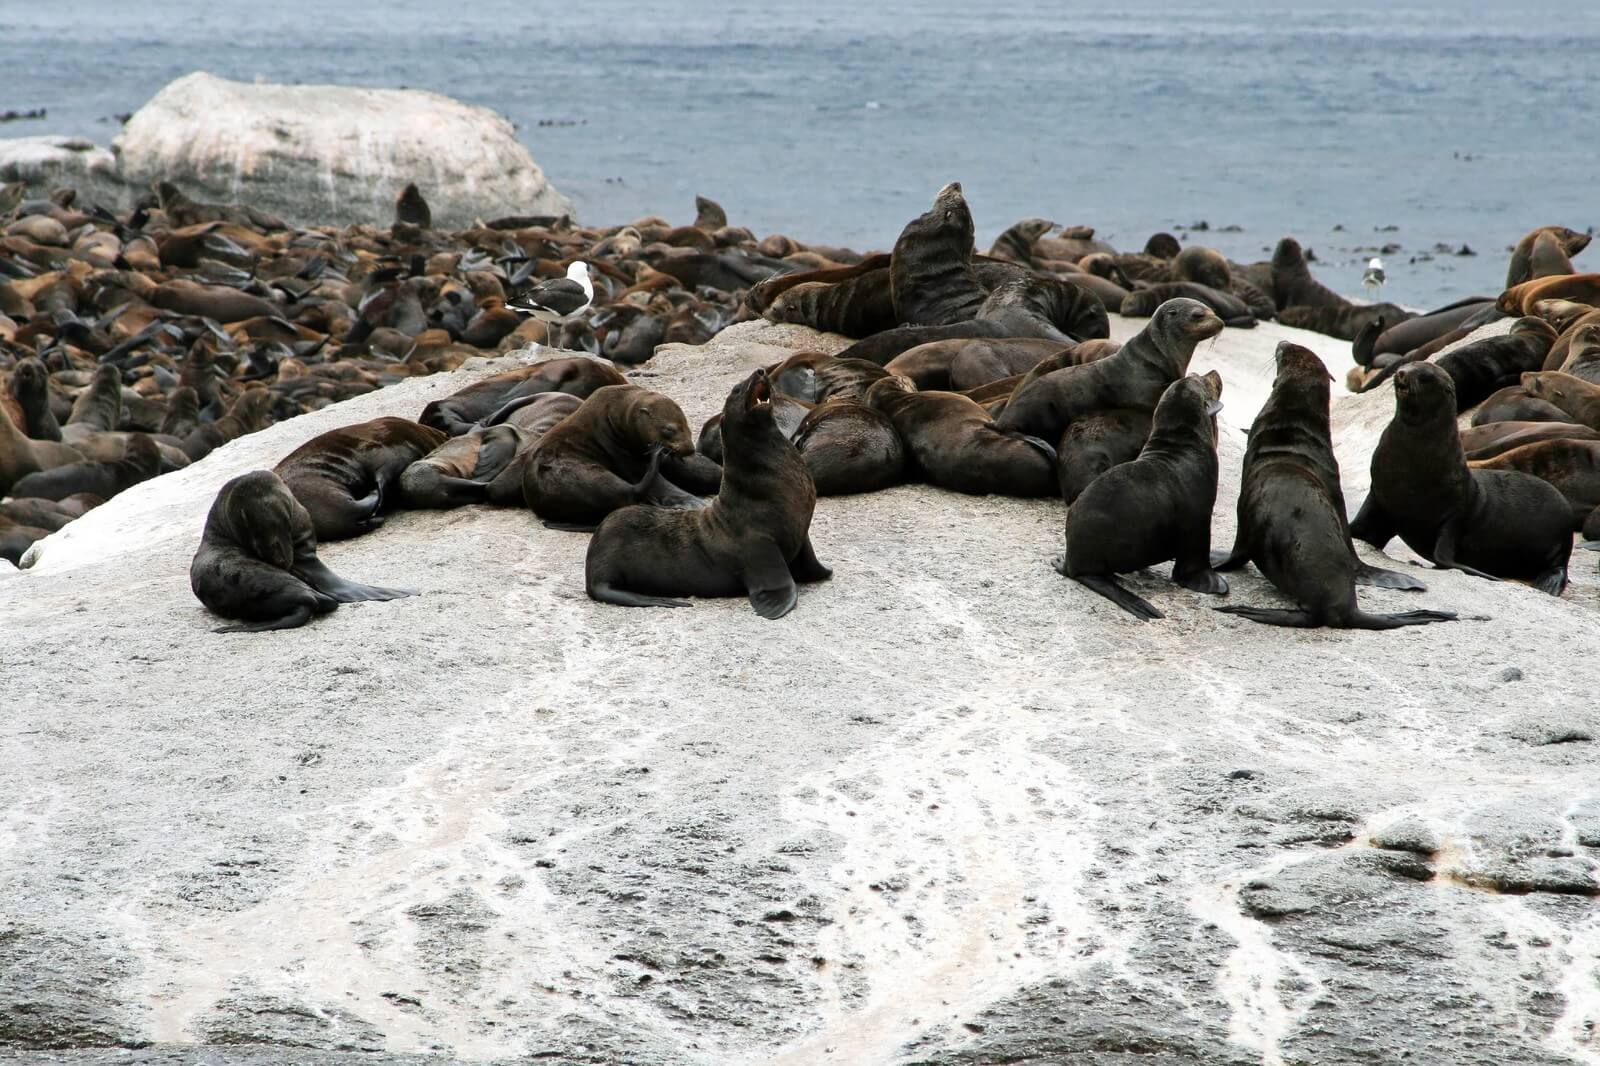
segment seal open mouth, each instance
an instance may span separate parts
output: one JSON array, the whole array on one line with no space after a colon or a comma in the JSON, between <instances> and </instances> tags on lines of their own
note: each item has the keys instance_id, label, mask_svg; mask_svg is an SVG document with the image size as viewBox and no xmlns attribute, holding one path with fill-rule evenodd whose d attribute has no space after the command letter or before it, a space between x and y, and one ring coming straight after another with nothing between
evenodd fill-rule
<instances>
[{"instance_id":1,"label":"seal open mouth","mask_svg":"<svg viewBox=\"0 0 1600 1066\"><path fill-rule=\"evenodd\" d=\"M758 371L751 382L748 392L749 401L748 405L749 409L770 408L771 404L771 388L769 379L765 371Z\"/></svg>"}]
</instances>

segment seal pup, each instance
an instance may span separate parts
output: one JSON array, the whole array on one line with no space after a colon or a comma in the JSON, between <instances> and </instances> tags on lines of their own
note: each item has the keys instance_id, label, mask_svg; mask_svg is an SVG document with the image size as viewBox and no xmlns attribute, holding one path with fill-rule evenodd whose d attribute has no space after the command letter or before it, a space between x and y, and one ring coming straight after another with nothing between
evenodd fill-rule
<instances>
[{"instance_id":1,"label":"seal pup","mask_svg":"<svg viewBox=\"0 0 1600 1066\"><path fill-rule=\"evenodd\" d=\"M309 513L318 542L348 538L376 529L383 521L383 514L398 501L393 489L406 468L445 442L446 434L403 418L385 417L337 429L312 438L280 461L273 470Z\"/></svg>"},{"instance_id":2,"label":"seal pup","mask_svg":"<svg viewBox=\"0 0 1600 1066\"><path fill-rule=\"evenodd\" d=\"M1165 617L1153 605L1117 582L1116 575L1174 559L1172 581L1193 591L1218 595L1227 594L1228 584L1210 565L1210 528L1218 481L1215 419L1222 405L1211 384L1194 374L1169 384L1155 408L1150 438L1135 461L1116 466L1090 484L1068 509L1065 525L1065 551L1053 561L1057 570L1144 621Z\"/></svg>"},{"instance_id":3,"label":"seal pup","mask_svg":"<svg viewBox=\"0 0 1600 1066\"><path fill-rule=\"evenodd\" d=\"M895 375L875 382L867 392L866 405L886 415L903 441L911 464L931 484L973 495L1003 494L1025 498L1055 495L1054 448L1046 442L1014 430L1000 429L982 406L970 398L955 392L917 392L908 379Z\"/></svg>"},{"instance_id":4,"label":"seal pup","mask_svg":"<svg viewBox=\"0 0 1600 1066\"><path fill-rule=\"evenodd\" d=\"M572 413L546 433L525 463L522 483L525 502L551 529L591 532L610 512L632 504L649 502L663 506L698 508L705 503L660 476L665 454L686 458L694 453L693 437L680 407L668 396L634 385L613 385L596 390Z\"/></svg>"},{"instance_id":5,"label":"seal pup","mask_svg":"<svg viewBox=\"0 0 1600 1066\"><path fill-rule=\"evenodd\" d=\"M629 505L603 519L589 545L585 566L586 590L594 600L626 606L688 606L673 596L717 597L746 594L759 616L774 620L790 612L798 601L797 583L827 580L833 571L819 562L807 534L817 498L812 478L799 454L774 424L771 408L772 388L766 370L757 370L731 392L723 408L725 460L722 490L708 509L686 511Z\"/></svg>"},{"instance_id":6,"label":"seal pup","mask_svg":"<svg viewBox=\"0 0 1600 1066\"><path fill-rule=\"evenodd\" d=\"M1396 411L1372 455L1370 494L1350 526L1351 536L1381 549L1395 536L1438 567L1459 569L1476 576L1527 579L1542 592L1558 596L1565 587L1572 540L1572 511L1565 498L1552 485L1519 471L1469 469L1457 429L1453 381L1445 371L1428 362L1403 366L1394 376Z\"/></svg>"},{"instance_id":7,"label":"seal pup","mask_svg":"<svg viewBox=\"0 0 1600 1066\"><path fill-rule=\"evenodd\" d=\"M1153 410L1169 384L1184 375L1197 344L1222 332L1225 323L1203 303L1181 297L1160 306L1143 329L1112 355L1081 365L1062 368L1040 376L1018 388L996 420L997 427L1053 441L1058 440L1073 418L1093 411L1119 408Z\"/></svg>"},{"instance_id":8,"label":"seal pup","mask_svg":"<svg viewBox=\"0 0 1600 1066\"><path fill-rule=\"evenodd\" d=\"M417 594L411 591L362 585L338 577L317 558L312 518L277 475L267 471L254 471L234 478L223 485L209 511L199 547L190 565L191 588L199 600L216 615L242 621L215 632L253 632L293 628L306 624L313 616L332 612L340 603L389 600Z\"/></svg>"}]
</instances>

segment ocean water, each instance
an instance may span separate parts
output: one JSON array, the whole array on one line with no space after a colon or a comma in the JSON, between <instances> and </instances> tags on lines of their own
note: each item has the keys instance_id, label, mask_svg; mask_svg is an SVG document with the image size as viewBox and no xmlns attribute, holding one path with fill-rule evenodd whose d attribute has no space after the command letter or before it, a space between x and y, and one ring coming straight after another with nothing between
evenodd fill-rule
<instances>
[{"instance_id":1,"label":"ocean water","mask_svg":"<svg viewBox=\"0 0 1600 1066\"><path fill-rule=\"evenodd\" d=\"M477 0L471 3L187 2L180 0L0 0L0 109L47 107L48 120L0 125L0 137L59 131L110 141L119 122L168 81L198 68L241 79L427 88L501 111L586 222L617 223L650 213L688 222L696 192L720 200L735 223L819 242L883 249L946 181L962 180L978 224L980 246L1021 216L1090 224L1119 247L1138 248L1152 231L1208 222L1210 231L1188 236L1245 259L1261 258L1281 234L1293 233L1316 252L1323 281L1356 295L1365 258L1388 244L1386 298L1420 306L1501 287L1507 247L1534 225L1600 226L1600 7L1542 0L1357 0L1322 2L1124 0L1112 6L1017 0L1004 6L946 0L758 4L745 0L593 0L566 4ZM1465 246L1477 256L1435 255L1435 246Z\"/></svg>"}]
</instances>

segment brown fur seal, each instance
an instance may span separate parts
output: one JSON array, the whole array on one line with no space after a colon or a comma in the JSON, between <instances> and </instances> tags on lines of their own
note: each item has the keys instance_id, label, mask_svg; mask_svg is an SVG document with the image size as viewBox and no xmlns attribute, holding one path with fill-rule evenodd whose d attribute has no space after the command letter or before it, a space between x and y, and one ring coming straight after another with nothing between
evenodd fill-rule
<instances>
[{"instance_id":1,"label":"brown fur seal","mask_svg":"<svg viewBox=\"0 0 1600 1066\"><path fill-rule=\"evenodd\" d=\"M1192 282L1223 292L1230 292L1233 282L1232 273L1227 258L1215 249L1203 246L1196 245L1182 249L1172 260L1173 271L1176 280Z\"/></svg>"},{"instance_id":2,"label":"brown fur seal","mask_svg":"<svg viewBox=\"0 0 1600 1066\"><path fill-rule=\"evenodd\" d=\"M1115 408L1088 413L1073 419L1063 433L1057 447L1057 481L1063 499L1070 506L1097 477L1114 467L1135 460L1148 439L1153 422L1153 412L1130 408Z\"/></svg>"},{"instance_id":3,"label":"brown fur seal","mask_svg":"<svg viewBox=\"0 0 1600 1066\"><path fill-rule=\"evenodd\" d=\"M1298 241L1292 237L1283 237L1275 248L1271 261L1271 282L1277 305L1280 310L1290 307L1324 307L1343 308L1350 302L1312 277L1304 251Z\"/></svg>"},{"instance_id":4,"label":"brown fur seal","mask_svg":"<svg viewBox=\"0 0 1600 1066\"><path fill-rule=\"evenodd\" d=\"M1451 350L1438 358L1435 363L1447 372L1455 382L1457 402L1463 412L1479 404L1500 389L1520 383L1522 373L1539 370L1556 336L1555 331L1543 320L1533 317L1525 317L1518 320L1507 334L1484 338ZM1369 391L1388 379L1409 359L1392 364L1370 377L1359 391Z\"/></svg>"},{"instance_id":5,"label":"brown fur seal","mask_svg":"<svg viewBox=\"0 0 1600 1066\"><path fill-rule=\"evenodd\" d=\"M1541 315L1559 331L1559 335L1551 349L1541 370L1559 370L1564 368L1570 356L1575 339L1580 332L1590 326L1600 325L1600 308L1591 308L1562 325L1552 320L1551 315ZM1536 306L1548 306L1556 304L1564 304L1568 306L1588 308L1588 305L1579 305L1564 301L1536 301Z\"/></svg>"},{"instance_id":6,"label":"brown fur seal","mask_svg":"<svg viewBox=\"0 0 1600 1066\"><path fill-rule=\"evenodd\" d=\"M916 326L938 326L974 319L988 295L972 266L974 226L959 182L946 185L937 195L930 210L906 225L893 248L891 267L893 300L898 320Z\"/></svg>"},{"instance_id":7,"label":"brown fur seal","mask_svg":"<svg viewBox=\"0 0 1600 1066\"><path fill-rule=\"evenodd\" d=\"M1460 569L1474 575L1525 579L1553 596L1565 587L1572 541L1571 510L1559 491L1543 481L1518 471L1472 470L1467 466L1456 425L1454 385L1448 373L1428 362L1405 366L1395 376L1396 414L1381 436L1372 458L1370 494L1350 527L1351 536L1381 548L1397 535L1417 553L1440 567Z\"/></svg>"},{"instance_id":8,"label":"brown fur seal","mask_svg":"<svg viewBox=\"0 0 1600 1066\"><path fill-rule=\"evenodd\" d=\"M874 257L852 267L812 273L847 275L837 280L807 280L784 288L759 312L770 321L794 323L855 338L867 337L897 325L900 320L896 312L891 272L887 263L864 270L865 264L878 261Z\"/></svg>"},{"instance_id":9,"label":"brown fur seal","mask_svg":"<svg viewBox=\"0 0 1600 1066\"><path fill-rule=\"evenodd\" d=\"M274 473L256 470L230 480L221 489L210 511L190 572L192 591L209 610L223 617L243 620L216 632L251 632L294 628L335 609L339 603L393 599L416 594L410 591L361 585L337 577L318 558L311 516Z\"/></svg>"},{"instance_id":10,"label":"brown fur seal","mask_svg":"<svg viewBox=\"0 0 1600 1066\"><path fill-rule=\"evenodd\" d=\"M1422 611L1373 616L1359 609L1354 591L1357 583L1421 590L1423 584L1404 575L1369 567L1354 554L1330 431L1330 376L1321 360L1308 349L1283 340L1276 349L1277 372L1271 394L1252 425L1244 463L1238 510L1238 534L1232 551L1216 562L1219 569L1238 568L1253 560L1265 576L1297 605L1296 611L1232 605L1218 609L1258 623L1294 627L1329 627L1380 630L1456 619L1454 613Z\"/></svg>"},{"instance_id":11,"label":"brown fur seal","mask_svg":"<svg viewBox=\"0 0 1600 1066\"><path fill-rule=\"evenodd\" d=\"M51 531L46 528L19 523L0 514L0 557L14 566L19 564L23 555L38 541L49 535Z\"/></svg>"},{"instance_id":12,"label":"brown fur seal","mask_svg":"<svg viewBox=\"0 0 1600 1066\"><path fill-rule=\"evenodd\" d=\"M187 386L180 386L170 393L158 432L163 436L172 438L180 442L199 427L199 398L196 390Z\"/></svg>"},{"instance_id":13,"label":"brown fur seal","mask_svg":"<svg viewBox=\"0 0 1600 1066\"><path fill-rule=\"evenodd\" d=\"M9 492L15 482L32 473L82 461L84 457L81 452L67 445L55 441L33 440L23 434L14 423L4 406L0 406L0 497Z\"/></svg>"},{"instance_id":14,"label":"brown fur seal","mask_svg":"<svg viewBox=\"0 0 1600 1066\"><path fill-rule=\"evenodd\" d=\"M1600 430L1600 386L1561 371L1544 371L1523 374L1520 383L1522 390L1532 398L1549 403L1566 414L1566 420Z\"/></svg>"},{"instance_id":15,"label":"brown fur seal","mask_svg":"<svg viewBox=\"0 0 1600 1066\"><path fill-rule=\"evenodd\" d=\"M1380 322L1389 323L1409 318L1409 313L1396 305L1387 303L1371 305L1346 303L1338 306L1316 306L1296 305L1282 308L1276 318L1283 325L1314 331L1343 341L1353 341L1374 324Z\"/></svg>"},{"instance_id":16,"label":"brown fur seal","mask_svg":"<svg viewBox=\"0 0 1600 1066\"><path fill-rule=\"evenodd\" d=\"M98 433L116 431L121 424L123 411L121 374L115 365L102 364L97 367L89 385L79 393L74 402L71 413L62 431L61 439L69 445Z\"/></svg>"},{"instance_id":17,"label":"brown fur seal","mask_svg":"<svg viewBox=\"0 0 1600 1066\"><path fill-rule=\"evenodd\" d=\"M1537 399L1527 393L1520 384L1498 390L1484 401L1474 412L1470 422L1473 427L1480 427L1502 422L1542 422L1565 423L1571 420L1562 409L1544 400Z\"/></svg>"},{"instance_id":18,"label":"brown fur seal","mask_svg":"<svg viewBox=\"0 0 1600 1066\"><path fill-rule=\"evenodd\" d=\"M864 360L841 358L822 353L800 352L779 363L767 368L772 387L776 392L810 404L823 403L833 398L859 402L872 383L888 375L888 371L878 364Z\"/></svg>"},{"instance_id":19,"label":"brown fur seal","mask_svg":"<svg viewBox=\"0 0 1600 1066\"><path fill-rule=\"evenodd\" d=\"M1564 372L1592 384L1600 385L1600 321L1576 327L1569 339L1569 352L1560 369Z\"/></svg>"},{"instance_id":20,"label":"brown fur seal","mask_svg":"<svg viewBox=\"0 0 1600 1066\"><path fill-rule=\"evenodd\" d=\"M974 495L1000 494L1028 497L1055 495L1054 448L1042 440L999 428L982 407L969 398L953 392L917 392L908 380L894 375L875 383L867 393L867 405L885 414L901 437L913 466L931 484Z\"/></svg>"},{"instance_id":21,"label":"brown fur seal","mask_svg":"<svg viewBox=\"0 0 1600 1066\"><path fill-rule=\"evenodd\" d=\"M833 572L819 562L807 536L817 496L809 472L795 449L778 430L771 417L771 388L766 372L759 369L731 392L723 410L726 456L722 491L709 509L674 511L631 505L609 515L595 532L586 557L586 588L592 599L627 606L686 606L672 596L748 596L757 614L772 620L787 614L798 602L797 583L826 580Z\"/></svg>"},{"instance_id":22,"label":"brown fur seal","mask_svg":"<svg viewBox=\"0 0 1600 1066\"><path fill-rule=\"evenodd\" d=\"M1468 462L1473 470L1512 470L1531 475L1555 487L1572 508L1573 530L1586 530L1600 505L1600 441L1588 440L1557 439L1527 444L1507 451L1493 458Z\"/></svg>"},{"instance_id":23,"label":"brown fur seal","mask_svg":"<svg viewBox=\"0 0 1600 1066\"><path fill-rule=\"evenodd\" d=\"M478 422L492 422L496 411L520 398L550 392L561 392L585 398L603 386L627 384L626 378L609 363L579 356L553 359L492 375L463 388L443 399L431 401L425 406L419 419L420 423L453 436L465 433Z\"/></svg>"},{"instance_id":24,"label":"brown fur seal","mask_svg":"<svg viewBox=\"0 0 1600 1066\"><path fill-rule=\"evenodd\" d=\"M1560 251L1569 258L1578 254L1590 243L1591 237L1586 233L1580 233L1565 227L1547 226L1533 230L1523 237L1514 248L1509 265L1505 288L1510 289L1538 277L1533 271L1532 254L1535 245L1544 234L1555 238Z\"/></svg>"},{"instance_id":25,"label":"brown fur seal","mask_svg":"<svg viewBox=\"0 0 1600 1066\"><path fill-rule=\"evenodd\" d=\"M431 228L431 209L415 183L408 183L398 195L396 201L394 219L395 224L412 226L424 229Z\"/></svg>"},{"instance_id":26,"label":"brown fur seal","mask_svg":"<svg viewBox=\"0 0 1600 1066\"><path fill-rule=\"evenodd\" d=\"M950 362L947 387L954 391L966 391L998 380L1028 373L1043 360L1054 357L1071 359L1070 353L1076 354L1081 345L1066 345L1042 339L1019 338L1007 340L984 340L968 342L958 348ZM1091 354L1103 350L1097 347L1088 349ZM1061 365L1078 365L1075 360ZM919 388L940 386L919 384Z\"/></svg>"},{"instance_id":27,"label":"brown fur seal","mask_svg":"<svg viewBox=\"0 0 1600 1066\"><path fill-rule=\"evenodd\" d=\"M182 440L181 450L192 461L197 461L224 444L243 435L256 432L265 426L274 396L268 389L256 387L243 390L222 418L198 426Z\"/></svg>"},{"instance_id":28,"label":"brown fur seal","mask_svg":"<svg viewBox=\"0 0 1600 1066\"><path fill-rule=\"evenodd\" d=\"M1055 227L1054 222L1041 218L1026 218L1014 224L997 237L988 252L988 256L1009 260L1027 266L1032 264L1034 246L1041 237Z\"/></svg>"},{"instance_id":29,"label":"brown fur seal","mask_svg":"<svg viewBox=\"0 0 1600 1066\"><path fill-rule=\"evenodd\" d=\"M591 531L606 515L621 507L647 502L680 507L697 507L704 503L662 478L660 468L665 453L685 457L693 453L692 436L681 409L670 397L633 385L610 385L597 390L574 412L545 434L524 465L523 498L550 528Z\"/></svg>"},{"instance_id":30,"label":"brown fur seal","mask_svg":"<svg viewBox=\"0 0 1600 1066\"><path fill-rule=\"evenodd\" d=\"M899 484L904 480L905 445L893 423L882 413L861 403L840 401L824 404L809 412L791 438L811 474L819 496L843 495L876 491Z\"/></svg>"},{"instance_id":31,"label":"brown fur seal","mask_svg":"<svg viewBox=\"0 0 1600 1066\"><path fill-rule=\"evenodd\" d=\"M1489 459L1524 445L1551 440L1570 440L1585 441L1600 440L1600 431L1569 422L1507 421L1472 427L1460 431L1464 453L1468 461Z\"/></svg>"},{"instance_id":32,"label":"brown fur seal","mask_svg":"<svg viewBox=\"0 0 1600 1066\"><path fill-rule=\"evenodd\" d=\"M996 420L996 427L1056 441L1073 418L1094 411L1121 407L1152 410L1169 384L1185 374L1194 349L1200 341L1217 335L1225 325L1207 306L1190 299L1171 300L1156 311L1148 325L1112 355L1081 366L1059 369L1020 386Z\"/></svg>"},{"instance_id":33,"label":"brown fur seal","mask_svg":"<svg viewBox=\"0 0 1600 1066\"><path fill-rule=\"evenodd\" d=\"M1253 328L1256 324L1255 316L1243 301L1230 293L1191 281L1175 281L1151 285L1134 291L1121 304L1119 311L1124 317L1150 317L1158 307L1169 299L1188 298L1206 304L1229 326L1240 328Z\"/></svg>"},{"instance_id":34,"label":"brown fur seal","mask_svg":"<svg viewBox=\"0 0 1600 1066\"><path fill-rule=\"evenodd\" d=\"M1136 460L1115 467L1091 483L1068 509L1065 525L1065 551L1054 562L1054 568L1144 621L1163 617L1162 613L1118 582L1115 575L1174 560L1172 581L1194 591L1219 595L1228 592L1228 584L1210 565L1210 525L1219 476L1214 415L1221 405L1210 384L1195 374L1169 384L1155 409L1151 434Z\"/></svg>"},{"instance_id":35,"label":"brown fur seal","mask_svg":"<svg viewBox=\"0 0 1600 1066\"><path fill-rule=\"evenodd\" d=\"M775 392L769 401L774 413L774 421L786 438L791 440L805 418L817 405ZM719 464L723 457L721 426L722 414L719 412L709 418L703 426L697 439L696 452Z\"/></svg>"},{"instance_id":36,"label":"brown fur seal","mask_svg":"<svg viewBox=\"0 0 1600 1066\"><path fill-rule=\"evenodd\" d=\"M1506 315L1525 315L1534 313L1536 304L1542 300L1563 300L1600 306L1600 273L1586 273L1534 279L1505 290L1496 301L1497 308Z\"/></svg>"},{"instance_id":37,"label":"brown fur seal","mask_svg":"<svg viewBox=\"0 0 1600 1066\"><path fill-rule=\"evenodd\" d=\"M146 434L130 434L109 454L116 457L103 460L84 460L51 467L19 478L10 488L11 495L57 500L81 493L92 493L107 499L161 472L162 459L158 444Z\"/></svg>"},{"instance_id":38,"label":"brown fur seal","mask_svg":"<svg viewBox=\"0 0 1600 1066\"><path fill-rule=\"evenodd\" d=\"M25 358L18 361L12 372L8 386L23 419L19 427L27 436L35 440L62 441L61 429L51 406L49 390L49 375L43 363L35 358Z\"/></svg>"},{"instance_id":39,"label":"brown fur seal","mask_svg":"<svg viewBox=\"0 0 1600 1066\"><path fill-rule=\"evenodd\" d=\"M310 514L318 543L352 537L381 526L384 514L398 502L394 486L406 468L448 439L443 433L402 418L385 417L333 430L314 437L282 459L273 470Z\"/></svg>"},{"instance_id":40,"label":"brown fur seal","mask_svg":"<svg viewBox=\"0 0 1600 1066\"><path fill-rule=\"evenodd\" d=\"M399 479L399 489L403 506L415 508L451 508L487 501L490 483L500 475L513 460L524 443L524 434L513 425L503 424L491 428L478 426L461 436L450 438L424 457L409 465Z\"/></svg>"}]
</instances>

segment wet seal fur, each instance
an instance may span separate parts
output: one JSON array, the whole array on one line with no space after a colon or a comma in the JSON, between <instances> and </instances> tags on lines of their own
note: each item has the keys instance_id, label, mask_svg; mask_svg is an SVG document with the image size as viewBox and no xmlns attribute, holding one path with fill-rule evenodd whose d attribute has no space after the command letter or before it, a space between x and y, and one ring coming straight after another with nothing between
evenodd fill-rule
<instances>
[{"instance_id":1,"label":"wet seal fur","mask_svg":"<svg viewBox=\"0 0 1600 1066\"><path fill-rule=\"evenodd\" d=\"M1404 366L1394 377L1396 411L1371 458L1371 492L1350 527L1351 535L1380 549L1397 535L1418 554L1441 568L1455 568L1476 576L1526 579L1546 593L1558 596L1565 587L1572 540L1572 512L1564 496L1550 484L1518 471L1469 469L1457 429L1453 380L1444 370L1427 362Z\"/></svg>"},{"instance_id":2,"label":"wet seal fur","mask_svg":"<svg viewBox=\"0 0 1600 1066\"><path fill-rule=\"evenodd\" d=\"M827 580L833 571L819 562L807 534L817 498L812 479L800 455L773 423L770 402L773 391L766 370L758 370L732 391L723 408L725 460L722 490L709 508L688 511L629 505L611 514L601 523L589 545L585 568L587 593L598 601L627 606L688 606L674 596L724 597L745 594L760 617L774 620L790 612L798 601L797 583Z\"/></svg>"},{"instance_id":3,"label":"wet seal fur","mask_svg":"<svg viewBox=\"0 0 1600 1066\"><path fill-rule=\"evenodd\" d=\"M307 623L313 616L329 613L341 603L394 599L416 594L411 591L361 585L336 576L318 559L311 517L276 474L258 470L231 479L220 490L209 512L199 548L190 564L191 589L209 610L223 617L242 620L215 632L252 632L293 628Z\"/></svg>"},{"instance_id":4,"label":"wet seal fur","mask_svg":"<svg viewBox=\"0 0 1600 1066\"><path fill-rule=\"evenodd\" d=\"M1274 585L1297 604L1295 611L1232 605L1218 609L1258 623L1294 627L1328 627L1381 630L1455 619L1454 613L1421 611L1375 616L1358 609L1355 585L1423 589L1415 578L1365 565L1355 554L1345 510L1329 420L1331 378L1321 360L1308 349L1284 340L1276 349L1277 372L1271 394L1252 424L1245 456L1238 510L1238 533L1232 551L1216 561L1218 570L1237 569L1252 561Z\"/></svg>"},{"instance_id":5,"label":"wet seal fur","mask_svg":"<svg viewBox=\"0 0 1600 1066\"><path fill-rule=\"evenodd\" d=\"M1168 385L1156 407L1150 437L1136 460L1113 468L1090 484L1068 509L1065 525L1065 550L1053 563L1057 570L1144 621L1165 617L1154 606L1119 583L1115 576L1174 559L1172 581L1193 591L1219 595L1228 593L1228 583L1210 567L1210 528L1218 481L1215 416L1221 405L1212 383L1190 374Z\"/></svg>"},{"instance_id":6,"label":"wet seal fur","mask_svg":"<svg viewBox=\"0 0 1600 1066\"><path fill-rule=\"evenodd\" d=\"M310 514L317 541L322 542L352 537L375 529L384 522L382 515L397 502L396 484L406 468L444 443L447 438L442 432L399 417L384 417L337 429L312 438L278 463L273 470Z\"/></svg>"}]
</instances>

